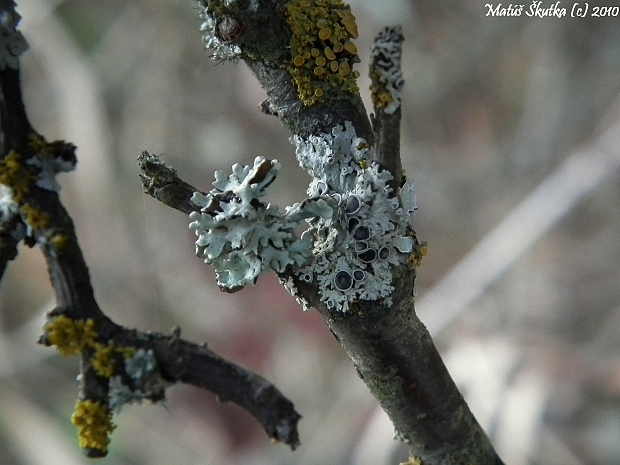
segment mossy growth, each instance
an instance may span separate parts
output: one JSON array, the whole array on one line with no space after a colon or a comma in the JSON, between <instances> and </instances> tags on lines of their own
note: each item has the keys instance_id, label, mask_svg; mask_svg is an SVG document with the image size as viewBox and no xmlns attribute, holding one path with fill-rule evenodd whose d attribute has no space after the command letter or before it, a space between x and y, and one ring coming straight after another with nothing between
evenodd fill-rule
<instances>
[{"instance_id":1,"label":"mossy growth","mask_svg":"<svg viewBox=\"0 0 620 465\"><path fill-rule=\"evenodd\" d=\"M297 86L300 98L307 107L323 100L327 91L332 87L349 92L358 92L357 79L361 73L352 69L354 64L360 61L353 39L358 37L357 25L349 6L338 0L293 0L286 5L287 21L292 31L290 46L291 52L291 62L285 67L291 74Z\"/></svg>"},{"instance_id":2,"label":"mossy growth","mask_svg":"<svg viewBox=\"0 0 620 465\"><path fill-rule=\"evenodd\" d=\"M76 355L85 350L92 350L91 362L93 368L99 376L109 378L115 375L117 358L127 359L132 357L137 349L133 347L119 347L109 341L107 345L97 341L99 336L95 328L95 323L93 319L81 320L74 320L62 315L53 318L46 328L46 339L49 344L55 346L61 355Z\"/></svg>"},{"instance_id":3,"label":"mossy growth","mask_svg":"<svg viewBox=\"0 0 620 465\"><path fill-rule=\"evenodd\" d=\"M29 204L24 204L23 209L24 218L26 223L34 230L41 230L45 229L49 226L50 222L50 215L40 209L33 206Z\"/></svg>"},{"instance_id":4,"label":"mossy growth","mask_svg":"<svg viewBox=\"0 0 620 465\"><path fill-rule=\"evenodd\" d=\"M50 245L58 252L62 252L66 247L69 241L69 238L64 234L58 233L52 235L49 241Z\"/></svg>"},{"instance_id":5,"label":"mossy growth","mask_svg":"<svg viewBox=\"0 0 620 465\"><path fill-rule=\"evenodd\" d=\"M380 79L379 81L380 76L379 73L376 73L371 76L372 83L370 87L371 95L371 100L374 106L375 106L379 109L383 109L388 108L389 104L393 102L393 96L389 91L385 89L385 86L380 85Z\"/></svg>"},{"instance_id":6,"label":"mossy growth","mask_svg":"<svg viewBox=\"0 0 620 465\"><path fill-rule=\"evenodd\" d=\"M76 355L96 343L97 334L95 330L95 323L93 319L81 320L74 320L62 315L52 319L46 326L46 339L49 344L55 346L60 354L64 356L71 355Z\"/></svg>"},{"instance_id":7,"label":"mossy growth","mask_svg":"<svg viewBox=\"0 0 620 465\"><path fill-rule=\"evenodd\" d=\"M12 149L7 156L0 161L0 183L5 185L11 188L13 192L13 200L18 203L22 203L28 194L32 186L36 181L36 176L25 166L21 155Z\"/></svg>"},{"instance_id":8,"label":"mossy growth","mask_svg":"<svg viewBox=\"0 0 620 465\"><path fill-rule=\"evenodd\" d=\"M76 405L71 420L78 430L79 445L84 449L100 451L101 456L106 455L110 439L110 435L116 427L112 422L112 413L110 409L106 404L89 400L79 400Z\"/></svg>"},{"instance_id":9,"label":"mossy growth","mask_svg":"<svg viewBox=\"0 0 620 465\"><path fill-rule=\"evenodd\" d=\"M409 257L409 261L410 265L414 268L418 268L421 264L422 258L428 254L428 243L425 241L417 243L416 244L412 252Z\"/></svg>"}]
</instances>

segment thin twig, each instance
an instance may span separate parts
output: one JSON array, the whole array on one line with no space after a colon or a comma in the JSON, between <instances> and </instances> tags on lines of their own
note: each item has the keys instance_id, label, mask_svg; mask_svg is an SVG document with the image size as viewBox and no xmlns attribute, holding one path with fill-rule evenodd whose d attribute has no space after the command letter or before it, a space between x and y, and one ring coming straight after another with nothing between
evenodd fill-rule
<instances>
[{"instance_id":1,"label":"thin twig","mask_svg":"<svg viewBox=\"0 0 620 465\"><path fill-rule=\"evenodd\" d=\"M6 49L0 51L0 181L2 189L0 215L0 271L16 254L16 244L22 240L31 246L39 245L47 263L50 280L56 297L56 308L50 313L40 342L46 345L55 345L62 354L80 354L80 393L73 420L80 431L80 443L89 457L100 457L106 454L109 433L113 430L112 411L124 403L144 399L155 401L162 400L166 387L178 381L213 391L220 399L236 403L253 415L271 438L295 448L299 445L297 423L300 417L289 400L269 382L252 372L220 357L205 346L180 339L178 330L169 335L142 332L117 325L104 314L96 302L88 270L75 231L72 219L60 201L55 180L55 173L72 169L76 162L74 145L61 141L49 143L32 129L25 112L20 86L18 56L25 48L20 41L24 39L16 28L19 18L11 1L0 2L1 31ZM142 160L145 186L156 198L186 213L194 210L189 200L195 189L177 178L173 171L146 154Z\"/></svg>"},{"instance_id":2,"label":"thin twig","mask_svg":"<svg viewBox=\"0 0 620 465\"><path fill-rule=\"evenodd\" d=\"M369 67L370 86L374 112L373 127L376 140L376 152L375 161L394 176L391 187L395 193L401 185L403 176L400 154L401 94L404 83L401 66L402 46L404 39L402 27L386 27L375 38L371 51L371 59Z\"/></svg>"}]
</instances>

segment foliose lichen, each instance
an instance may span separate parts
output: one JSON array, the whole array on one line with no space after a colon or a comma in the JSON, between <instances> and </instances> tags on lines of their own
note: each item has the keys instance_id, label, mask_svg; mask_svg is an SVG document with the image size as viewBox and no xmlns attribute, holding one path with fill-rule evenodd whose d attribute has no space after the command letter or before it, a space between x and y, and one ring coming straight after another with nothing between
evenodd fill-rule
<instances>
[{"instance_id":1,"label":"foliose lichen","mask_svg":"<svg viewBox=\"0 0 620 465\"><path fill-rule=\"evenodd\" d=\"M194 193L191 201L201 209L190 214L190 227L197 233L196 254L213 266L221 289L232 293L254 282L262 272L270 269L275 271L283 284L307 308L296 287L299 282L316 282L321 299L328 307L346 312L356 300L381 300L388 307L393 289L392 269L408 262L418 264L423 252L409 223L416 209L412 181L393 187L394 176L374 161L374 150L368 142L357 136L352 122L346 122L327 133L292 138L300 165L313 176L308 192L309 198L280 212L277 207L259 200L280 169L280 164L257 156L253 166L234 165L232 175L216 172L215 188L208 194ZM291 30L290 61L282 66L291 74L303 105L313 105L332 95L358 91L353 65L360 61L353 40L358 37L357 25L348 5L339 0L291 0L283 5L286 21ZM391 114L399 107L403 82L400 66L401 29L393 28L384 30L372 50L375 66L373 100L381 110ZM248 52L232 44L244 28L228 13L257 5L249 0L233 0L220 2L200 0L206 43L220 59L235 59ZM303 234L298 238L299 223L304 220L309 224Z\"/></svg>"},{"instance_id":2,"label":"foliose lichen","mask_svg":"<svg viewBox=\"0 0 620 465\"><path fill-rule=\"evenodd\" d=\"M401 59L403 36L402 27L386 27L379 34L375 40L371 49L371 98L374 105L388 114L392 114L400 107L402 98L402 91L404 84L404 80L402 74Z\"/></svg>"},{"instance_id":3,"label":"foliose lichen","mask_svg":"<svg viewBox=\"0 0 620 465\"><path fill-rule=\"evenodd\" d=\"M287 291L290 295L294 297L297 303L302 307L303 311L308 311L311 307L309 303L299 292L296 286L292 276L285 277L278 277L281 284Z\"/></svg>"},{"instance_id":4,"label":"foliose lichen","mask_svg":"<svg viewBox=\"0 0 620 465\"><path fill-rule=\"evenodd\" d=\"M225 43L216 34L217 23L210 11L208 6L205 5L199 16L203 21L199 30L203 33L203 41L206 48L210 49L213 53L212 58L218 61L224 61L228 60L237 61L241 53L241 49L238 45Z\"/></svg>"},{"instance_id":5,"label":"foliose lichen","mask_svg":"<svg viewBox=\"0 0 620 465\"><path fill-rule=\"evenodd\" d=\"M165 386L159 378L157 383L148 383L152 375L156 372L158 365L153 350L138 349L133 355L126 358L124 364L125 372L130 379L128 380L120 376L115 376L110 378L109 387L109 404L111 409L115 412L120 412L123 406L130 403L140 403L145 399L163 399Z\"/></svg>"},{"instance_id":6,"label":"foliose lichen","mask_svg":"<svg viewBox=\"0 0 620 465\"><path fill-rule=\"evenodd\" d=\"M215 268L218 283L223 290L233 292L255 281L263 271L270 269L281 275L292 270L301 281L318 283L320 297L329 307L346 312L354 301L384 299L385 305L390 305L389 297L393 290L391 270L396 266L406 263L411 255L421 256L421 252L414 252L417 242L408 224L416 211L412 180L408 180L396 194L388 184L393 178L391 174L372 161L375 151L364 139L357 136L352 123L346 122L341 126L334 127L330 133L292 138L299 163L313 178L308 189L309 198L280 212L276 206L262 203L259 199L265 195L265 189L272 183L280 169L280 163L256 157L253 167L234 164L231 176L219 171L215 175L214 189L207 195L195 192L191 200L202 209L189 215L193 222L189 225L199 237L196 243L196 253ZM281 280L290 293L300 299L291 275ZM299 223L304 220L309 224L299 239L296 233ZM309 304L301 298L301 303L307 310Z\"/></svg>"},{"instance_id":7,"label":"foliose lichen","mask_svg":"<svg viewBox=\"0 0 620 465\"><path fill-rule=\"evenodd\" d=\"M389 172L381 169L376 163L367 161L373 158L373 150L364 139L357 137L353 125L347 121L344 126L332 128L331 133L305 138L297 136L292 138L300 165L314 177L307 192L312 197L329 198L337 204L336 213L328 218L316 218L306 233L313 237L313 258L309 264L300 268L298 275L301 280L308 281L317 280L321 299L331 308L347 311L351 303L357 300L374 300L383 299L386 305L390 305L389 296L393 290L391 269L395 266L406 262L416 242L409 234L409 222L415 210L415 202L412 198L412 186L404 191L406 200L402 202L387 184L393 177Z\"/></svg>"},{"instance_id":8,"label":"foliose lichen","mask_svg":"<svg viewBox=\"0 0 620 465\"><path fill-rule=\"evenodd\" d=\"M252 167L235 164L229 177L222 170L215 173L214 189L206 196L197 192L192 196L192 202L201 208L201 212L192 212L190 228L199 236L196 242L196 254L215 269L218 283L223 290L233 292L255 282L263 271L271 269L282 273L288 265L300 266L307 262L312 247L310 238L305 236L298 238L295 230L299 221L304 217L297 210L282 214L276 205L263 203L258 200L265 195L265 189L275 178L281 167L277 160L271 161L257 156Z\"/></svg>"},{"instance_id":9,"label":"foliose lichen","mask_svg":"<svg viewBox=\"0 0 620 465\"><path fill-rule=\"evenodd\" d=\"M286 4L286 17L292 31L290 44L291 54L291 61L286 67L294 79L300 98L307 106L323 100L330 86L349 92L358 92L356 80L359 74L352 66L360 61L356 47L352 40L358 37L357 25L348 5L338 0L293 0Z\"/></svg>"}]
</instances>

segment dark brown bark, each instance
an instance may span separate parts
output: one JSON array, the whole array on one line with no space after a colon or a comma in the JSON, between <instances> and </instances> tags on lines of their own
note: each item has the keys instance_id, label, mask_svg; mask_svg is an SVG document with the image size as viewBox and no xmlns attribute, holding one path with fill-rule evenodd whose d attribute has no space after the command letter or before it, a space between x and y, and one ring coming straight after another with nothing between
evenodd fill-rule
<instances>
[{"instance_id":1,"label":"dark brown bark","mask_svg":"<svg viewBox=\"0 0 620 465\"><path fill-rule=\"evenodd\" d=\"M7 261L16 257L17 243L23 240L30 246L39 245L47 263L49 276L56 298L56 307L48 316L51 323L62 316L76 322L93 321L98 344L120 350L128 348L134 351L141 349L152 351L156 360L156 367L145 382L148 388L143 397L153 401L162 400L166 387L178 381L213 391L220 399L236 403L253 415L272 439L283 442L294 449L299 445L297 423L300 417L289 400L267 380L248 370L224 359L202 345L179 339L179 330L170 335L142 332L117 325L102 312L95 299L88 269L76 236L73 221L62 204L56 191L40 187L37 183L46 174L27 160L56 159L75 164L74 145L60 141L49 143L33 130L26 115L21 92L19 70L0 66L0 180L11 193L12 203L7 201L5 215L0 217L0 271L4 271ZM178 179L173 170L164 167L148 156L143 162L145 186L152 195L188 213L192 208L189 198L195 189ZM108 407L110 391L110 377L98 373L93 363L94 349L89 346L81 351L79 401L92 401ZM100 457L106 455L106 448L87 448L84 452L90 457ZM4 0L0 5L0 13L7 11L13 14L14 2ZM120 358L113 374L127 378ZM39 342L50 345L47 327ZM2 33L17 33L14 29Z\"/></svg>"},{"instance_id":2,"label":"dark brown bark","mask_svg":"<svg viewBox=\"0 0 620 465\"><path fill-rule=\"evenodd\" d=\"M493 465L502 463L456 387L440 357L427 330L415 314L413 295L415 270L405 265L392 270L394 290L389 308L382 300L354 302L347 312L327 307L320 299L318 284L299 281L292 272L281 278L292 278L300 296L319 310L336 338L340 341L364 381L393 421L398 437L408 443L412 455L425 464L441 465L470 463ZM330 132L336 125L350 121L359 136L376 145L376 161L394 174L394 196L402 181L399 149L401 108L388 114L380 107L375 106L374 128L370 127L366 112L357 93L341 92L339 96L314 105L304 106L296 95L293 81L284 68L291 57L281 50L288 42L292 31L286 26L282 0L259 3L258 12L226 8L221 1L213 0L208 2L216 22L227 16L244 24L244 33L233 42L241 48L240 56L248 65L267 93L268 98L261 107L269 113L278 116L283 125L300 137ZM268 39L257 44L247 39L258 37L269 28ZM265 13L269 16L269 25L262 22Z\"/></svg>"}]
</instances>

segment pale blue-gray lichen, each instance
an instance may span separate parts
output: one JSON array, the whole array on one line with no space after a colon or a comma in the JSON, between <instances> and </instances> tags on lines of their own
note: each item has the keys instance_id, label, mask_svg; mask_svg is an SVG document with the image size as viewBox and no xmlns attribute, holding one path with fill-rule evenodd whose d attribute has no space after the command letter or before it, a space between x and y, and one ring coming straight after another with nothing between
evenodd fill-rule
<instances>
[{"instance_id":1,"label":"pale blue-gray lichen","mask_svg":"<svg viewBox=\"0 0 620 465\"><path fill-rule=\"evenodd\" d=\"M401 63L403 35L402 27L387 27L382 30L375 40L371 49L371 78L373 82L371 86L371 97L374 105L388 114L392 114L400 107L402 98L402 90L404 86Z\"/></svg>"},{"instance_id":2,"label":"pale blue-gray lichen","mask_svg":"<svg viewBox=\"0 0 620 465\"><path fill-rule=\"evenodd\" d=\"M321 299L331 308L347 311L351 303L358 300L372 300L385 299L385 305L390 305L389 297L393 290L391 268L405 262L414 245L414 240L407 235L410 216L414 207L410 198L411 190L407 188L406 208L397 196L393 196L388 183L394 177L372 161L374 151L365 140L357 136L351 123L347 122L341 127L334 127L330 133L303 138L298 136L292 138L300 165L314 177L308 191L309 196L330 199L338 205L334 215L316 220L306 233L313 236L313 259L309 264L299 269L298 276L305 281L314 280L318 282Z\"/></svg>"},{"instance_id":3,"label":"pale blue-gray lichen","mask_svg":"<svg viewBox=\"0 0 620 465\"><path fill-rule=\"evenodd\" d=\"M163 391L167 385L160 377L156 377L155 382L153 382L152 375L157 371L157 362L153 350L138 349L133 355L125 359L124 368L130 380L124 379L120 376L114 376L110 378L109 385L109 403L111 410L118 413L125 404L136 403L141 403L144 399L163 398Z\"/></svg>"},{"instance_id":4,"label":"pale blue-gray lichen","mask_svg":"<svg viewBox=\"0 0 620 465\"><path fill-rule=\"evenodd\" d=\"M134 380L138 382L142 380L157 368L157 362L154 353L152 349L144 350L146 349L138 349L133 356L125 359L125 372Z\"/></svg>"},{"instance_id":5,"label":"pale blue-gray lichen","mask_svg":"<svg viewBox=\"0 0 620 465\"><path fill-rule=\"evenodd\" d=\"M56 180L56 174L63 172L71 172L75 167L75 163L58 158L54 158L40 154L27 160L26 163L33 166L37 167L40 171L37 177L36 185L42 188L58 192L60 191L60 185Z\"/></svg>"},{"instance_id":6,"label":"pale blue-gray lichen","mask_svg":"<svg viewBox=\"0 0 620 465\"><path fill-rule=\"evenodd\" d=\"M219 61L230 60L234 61L238 60L241 50L237 45L231 45L223 43L215 34L215 23L209 16L205 16L204 21L200 29L203 34L203 42L205 43L205 47L213 51L212 58Z\"/></svg>"},{"instance_id":7,"label":"pale blue-gray lichen","mask_svg":"<svg viewBox=\"0 0 620 465\"><path fill-rule=\"evenodd\" d=\"M304 204L295 205L282 214L276 205L263 203L257 200L265 195L265 189L275 178L280 169L280 163L257 156L252 167L235 164L230 177L220 170L215 173L214 189L207 195L195 192L191 201L201 208L201 212L192 212L189 217L193 220L189 227L197 233L196 249L197 255L214 268L219 286L226 291L235 291L249 284L254 284L261 273L267 270L282 272L289 266L302 266L307 262L312 250L311 238L307 235L297 238L296 230L300 220L319 214L331 215L331 210L326 202L307 202L305 208L312 210L304 214Z\"/></svg>"},{"instance_id":8,"label":"pale blue-gray lichen","mask_svg":"<svg viewBox=\"0 0 620 465\"><path fill-rule=\"evenodd\" d=\"M299 299L295 283L290 274L283 278L284 271L293 272L300 281L317 283L320 296L327 306L345 312L353 301L382 299L388 307L392 290L392 268L407 262L416 242L410 237L409 222L416 208L412 182L408 181L396 196L389 184L393 176L372 161L374 151L365 140L357 136L351 123L347 122L328 133L304 138L297 136L292 138L300 165L313 176L308 192L309 198L280 212L277 206L259 201L280 170L279 162L257 157L252 166L234 165L231 176L219 170L215 174L214 188L209 194L193 193L192 202L201 208L201 212L192 212L190 228L197 233L196 254L214 267L218 283L223 290L235 291L255 282L261 273L267 270L275 271L287 289ZM296 232L304 219L309 224L300 238ZM306 310L309 305L301 298L302 304Z\"/></svg>"},{"instance_id":9,"label":"pale blue-gray lichen","mask_svg":"<svg viewBox=\"0 0 620 465\"><path fill-rule=\"evenodd\" d=\"M200 26L200 32L202 32L202 40L207 48L213 52L212 59L219 61L231 60L236 62L239 58L241 54L241 49L239 46L222 39L222 34L227 35L232 41L237 32L241 30L241 25L231 16L225 18L217 15L213 8L208 6L207 0L199 0L197 3L200 11L198 15L203 22ZM222 5L224 9L242 8L242 2L238 0L225 0ZM246 11L256 11L258 4L258 0L251 0L244 3ZM216 16L219 16L219 20L215 20Z\"/></svg>"},{"instance_id":10,"label":"pale blue-gray lichen","mask_svg":"<svg viewBox=\"0 0 620 465\"><path fill-rule=\"evenodd\" d=\"M27 229L20 219L19 206L17 202L15 202L13 189L5 184L0 183L0 222L4 225L13 224L13 226L10 230L10 235L15 242L18 242L25 238L27 234Z\"/></svg>"}]
</instances>

